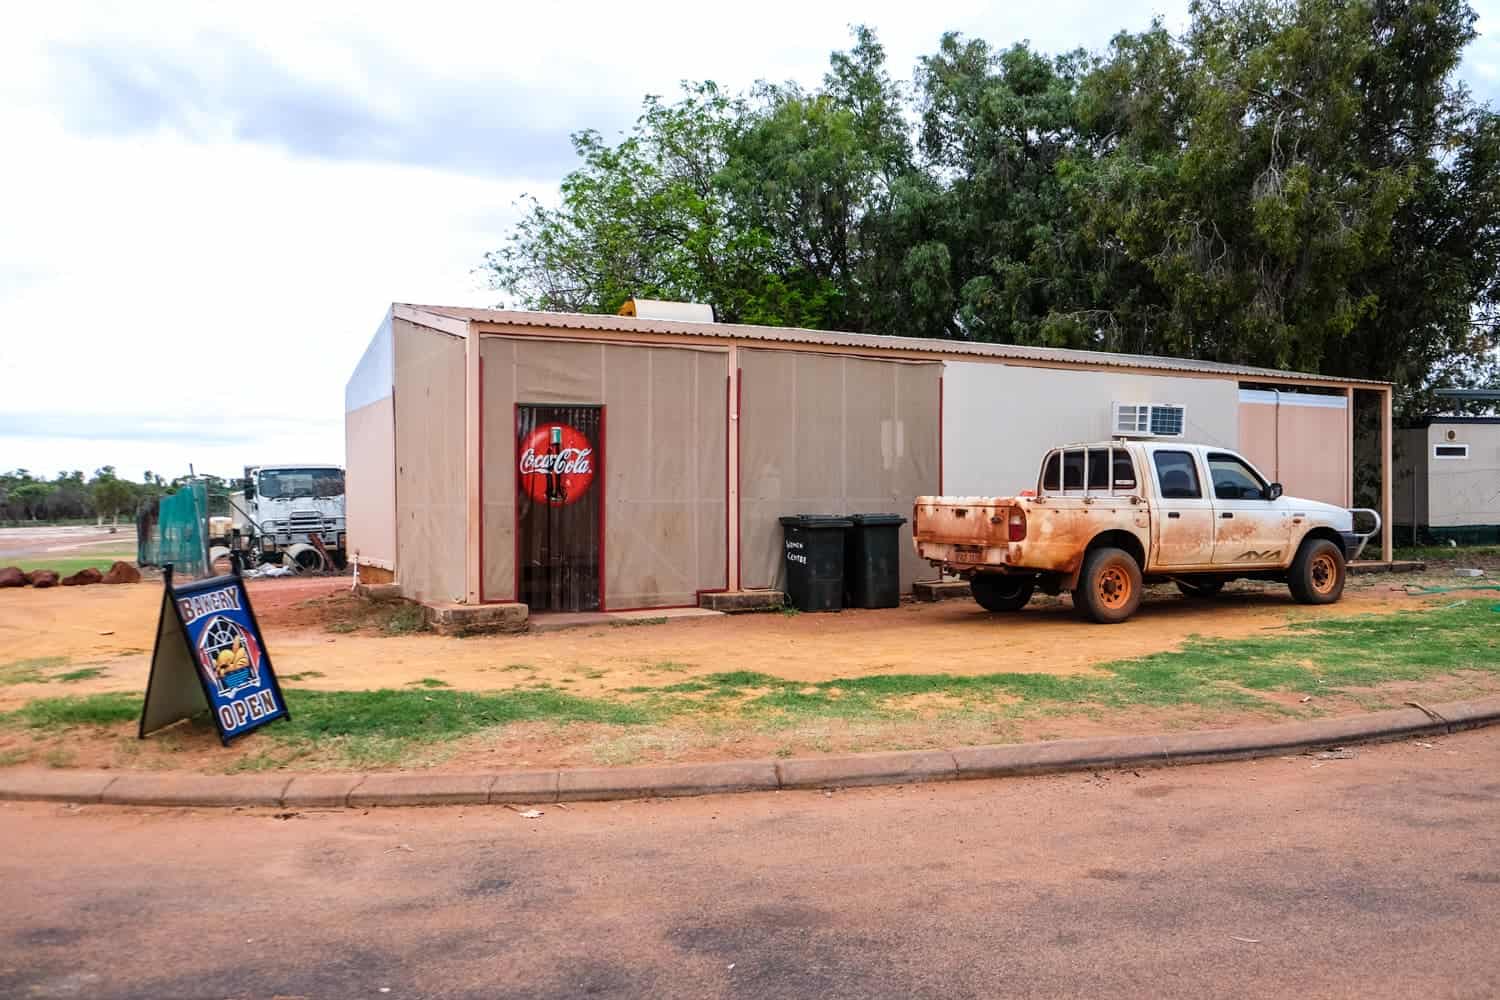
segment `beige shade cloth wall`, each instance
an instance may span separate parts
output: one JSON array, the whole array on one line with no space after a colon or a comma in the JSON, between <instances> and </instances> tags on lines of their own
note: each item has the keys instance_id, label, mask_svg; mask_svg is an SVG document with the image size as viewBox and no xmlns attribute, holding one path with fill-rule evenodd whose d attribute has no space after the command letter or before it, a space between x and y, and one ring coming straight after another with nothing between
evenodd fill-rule
<instances>
[{"instance_id":1,"label":"beige shade cloth wall","mask_svg":"<svg viewBox=\"0 0 1500 1000\"><path fill-rule=\"evenodd\" d=\"M698 591L726 588L727 532L727 351L667 348L485 337L482 341L483 600L515 600L515 513L516 468L515 411L516 404L601 404L605 406L602 486L605 490L604 568L606 609L696 605Z\"/></svg>"},{"instance_id":2,"label":"beige shade cloth wall","mask_svg":"<svg viewBox=\"0 0 1500 1000\"><path fill-rule=\"evenodd\" d=\"M464 601L466 594L466 539L467 507L465 467L465 346L461 339L395 320L394 327L397 579L405 596L425 601Z\"/></svg>"},{"instance_id":3,"label":"beige shade cloth wall","mask_svg":"<svg viewBox=\"0 0 1500 1000\"><path fill-rule=\"evenodd\" d=\"M884 361L779 350L741 350L740 472L742 585L747 588L784 586L781 515L801 513L897 513L909 519L901 531L901 586L907 592L915 579L936 578L936 572L916 558L912 545L910 518L915 497L938 491L941 363Z\"/></svg>"},{"instance_id":4,"label":"beige shade cloth wall","mask_svg":"<svg viewBox=\"0 0 1500 1000\"><path fill-rule=\"evenodd\" d=\"M1239 393L1239 449L1265 476L1282 483L1287 495L1348 507L1351 488L1350 447L1352 428L1346 397L1243 389Z\"/></svg>"},{"instance_id":5,"label":"beige shade cloth wall","mask_svg":"<svg viewBox=\"0 0 1500 1000\"><path fill-rule=\"evenodd\" d=\"M395 460L394 400L390 394L346 414L346 517L347 543L350 555L357 555L362 564L394 570L396 565Z\"/></svg>"}]
</instances>

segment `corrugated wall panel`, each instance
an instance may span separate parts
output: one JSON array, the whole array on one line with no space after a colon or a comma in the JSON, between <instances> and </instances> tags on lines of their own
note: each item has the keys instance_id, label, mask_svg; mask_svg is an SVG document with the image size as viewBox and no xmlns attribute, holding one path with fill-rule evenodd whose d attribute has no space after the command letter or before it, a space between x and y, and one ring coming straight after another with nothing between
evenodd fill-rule
<instances>
[{"instance_id":1,"label":"corrugated wall panel","mask_svg":"<svg viewBox=\"0 0 1500 1000\"><path fill-rule=\"evenodd\" d=\"M605 600L607 609L695 605L698 591L726 587L727 353L719 351L486 338L482 342L483 369L484 598L491 601L515 599L515 471L514 408L517 403L604 404L606 409L605 476Z\"/></svg>"},{"instance_id":2,"label":"corrugated wall panel","mask_svg":"<svg viewBox=\"0 0 1500 1000\"><path fill-rule=\"evenodd\" d=\"M464 341L398 320L394 321L397 578L406 596L429 601L462 601L465 596L465 559L467 512L465 469L465 420Z\"/></svg>"},{"instance_id":3,"label":"corrugated wall panel","mask_svg":"<svg viewBox=\"0 0 1500 1000\"><path fill-rule=\"evenodd\" d=\"M897 513L909 519L915 496L936 492L938 473L940 364L891 362L773 350L741 350L741 525L742 585L748 588L782 586L783 576L781 515L800 513ZM902 528L902 590L909 590L913 581L935 575L913 554L910 523Z\"/></svg>"}]
</instances>

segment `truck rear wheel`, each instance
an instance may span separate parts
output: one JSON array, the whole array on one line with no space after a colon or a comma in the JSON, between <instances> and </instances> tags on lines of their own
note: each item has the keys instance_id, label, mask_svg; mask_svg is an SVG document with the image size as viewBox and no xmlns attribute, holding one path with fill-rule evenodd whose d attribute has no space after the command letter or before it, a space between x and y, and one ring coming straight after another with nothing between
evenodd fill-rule
<instances>
[{"instance_id":1,"label":"truck rear wheel","mask_svg":"<svg viewBox=\"0 0 1500 1000\"><path fill-rule=\"evenodd\" d=\"M1326 539L1310 539L1301 546L1292 564L1288 577L1289 588L1295 600L1305 604L1330 604L1339 600L1345 584L1346 566L1342 551L1338 545Z\"/></svg>"},{"instance_id":2,"label":"truck rear wheel","mask_svg":"<svg viewBox=\"0 0 1500 1000\"><path fill-rule=\"evenodd\" d=\"M993 573L976 574L970 581L971 592L977 602L989 612L1008 612L1020 610L1030 601L1035 588L1035 578L1028 576L1015 576Z\"/></svg>"},{"instance_id":3,"label":"truck rear wheel","mask_svg":"<svg viewBox=\"0 0 1500 1000\"><path fill-rule=\"evenodd\" d=\"M1112 624L1126 621L1138 608L1142 598L1143 582L1140 567L1130 554L1118 548L1103 546L1086 553L1077 586L1072 593L1075 608L1085 619L1102 624Z\"/></svg>"}]
</instances>

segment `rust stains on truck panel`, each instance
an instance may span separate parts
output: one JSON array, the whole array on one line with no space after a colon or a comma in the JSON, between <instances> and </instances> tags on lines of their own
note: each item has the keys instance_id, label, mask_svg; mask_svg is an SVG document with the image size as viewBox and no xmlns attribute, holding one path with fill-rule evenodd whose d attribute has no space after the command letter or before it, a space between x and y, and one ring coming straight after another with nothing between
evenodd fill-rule
<instances>
[{"instance_id":1,"label":"rust stains on truck panel","mask_svg":"<svg viewBox=\"0 0 1500 1000\"><path fill-rule=\"evenodd\" d=\"M1008 518L1013 504L1006 503L1003 499L978 501L971 504L960 504L950 500L943 502L931 502L936 498L919 498L917 505L916 539L919 544L928 541L989 547L1008 545Z\"/></svg>"}]
</instances>

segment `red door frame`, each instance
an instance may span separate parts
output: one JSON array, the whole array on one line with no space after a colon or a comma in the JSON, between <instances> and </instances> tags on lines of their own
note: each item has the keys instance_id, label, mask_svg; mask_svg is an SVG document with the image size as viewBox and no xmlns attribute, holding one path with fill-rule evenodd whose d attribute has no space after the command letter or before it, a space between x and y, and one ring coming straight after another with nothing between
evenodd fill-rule
<instances>
[{"instance_id":1,"label":"red door frame","mask_svg":"<svg viewBox=\"0 0 1500 1000\"><path fill-rule=\"evenodd\" d=\"M598 548L598 587L599 609L602 613L609 610L605 601L606 585L607 469L605 462L601 462L596 477L600 485L598 520L599 543ZM515 438L521 407L568 407L597 408L600 412L599 435L607 455L607 405L602 403L518 403L514 404L511 434ZM514 585L515 603L520 603L522 563L521 558L521 543L519 526L520 510L517 501L513 517L513 535L515 580ZM513 463L513 495L518 499L521 489L519 461ZM481 523L481 562L483 554ZM482 457L482 433L481 429L481 461Z\"/></svg>"}]
</instances>

